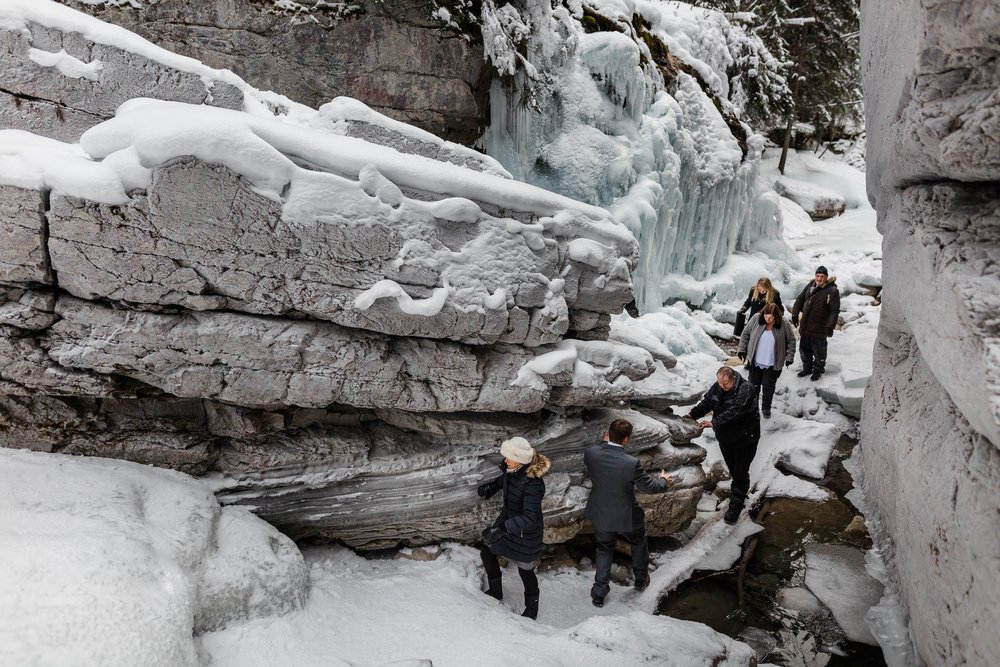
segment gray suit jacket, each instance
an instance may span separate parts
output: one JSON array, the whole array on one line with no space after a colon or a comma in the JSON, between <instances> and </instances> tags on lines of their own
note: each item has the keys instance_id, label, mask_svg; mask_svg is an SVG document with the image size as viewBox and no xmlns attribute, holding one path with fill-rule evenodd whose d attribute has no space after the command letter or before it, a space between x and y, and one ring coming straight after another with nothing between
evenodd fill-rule
<instances>
[{"instance_id":1,"label":"gray suit jacket","mask_svg":"<svg viewBox=\"0 0 1000 667\"><path fill-rule=\"evenodd\" d=\"M654 478L643 470L638 459L625 452L623 448L602 443L587 448L584 453L584 460L592 481L592 488L584 515L590 519L596 532L631 533L643 524L644 512L635 500L635 488L644 493L658 493L667 490L667 482L659 477Z\"/></svg>"}]
</instances>

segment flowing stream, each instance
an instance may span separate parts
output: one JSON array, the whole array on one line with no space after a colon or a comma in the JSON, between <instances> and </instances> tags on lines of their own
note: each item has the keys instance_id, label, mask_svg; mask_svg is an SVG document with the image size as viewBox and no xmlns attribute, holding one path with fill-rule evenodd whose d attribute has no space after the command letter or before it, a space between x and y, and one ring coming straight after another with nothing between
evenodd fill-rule
<instances>
[{"instance_id":1,"label":"flowing stream","mask_svg":"<svg viewBox=\"0 0 1000 667\"><path fill-rule=\"evenodd\" d=\"M741 579L738 566L721 573L698 571L661 602L659 613L681 619L696 621L753 646L760 662L780 665L818 667L830 666L859 667L886 665L879 647L849 640L829 609L820 603L806 586L806 553L808 545L834 545L863 553L872 545L861 514L845 496L853 487L852 477L843 464L857 444L856 440L843 435L831 458L826 478L819 483L836 495L821 503L781 498L767 500L755 519L764 526L764 531L749 539L743 550L746 555L751 539L758 538ZM741 583L744 599L742 610L739 603Z\"/></svg>"}]
</instances>

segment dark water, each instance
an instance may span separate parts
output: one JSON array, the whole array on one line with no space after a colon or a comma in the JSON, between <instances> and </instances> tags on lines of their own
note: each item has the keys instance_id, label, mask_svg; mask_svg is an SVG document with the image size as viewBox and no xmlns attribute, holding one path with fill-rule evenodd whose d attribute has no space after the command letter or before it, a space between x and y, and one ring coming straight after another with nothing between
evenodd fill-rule
<instances>
[{"instance_id":1,"label":"dark water","mask_svg":"<svg viewBox=\"0 0 1000 667\"><path fill-rule=\"evenodd\" d=\"M701 622L724 634L748 643L756 649L760 661L781 665L795 665L853 667L881 666L886 664L879 648L848 641L829 611L824 608L808 612L785 609L779 604L778 593L781 588L804 588L805 546L810 543L840 544L866 551L872 544L858 512L844 496L853 486L853 481L841 462L849 456L856 442L845 436L838 445L828 466L828 476L820 483L835 493L837 497L821 503L775 498L766 504L756 518L765 528L758 536L743 579L744 605L740 609L739 598L740 581L737 573L697 572L662 601L659 613L676 618Z\"/></svg>"}]
</instances>

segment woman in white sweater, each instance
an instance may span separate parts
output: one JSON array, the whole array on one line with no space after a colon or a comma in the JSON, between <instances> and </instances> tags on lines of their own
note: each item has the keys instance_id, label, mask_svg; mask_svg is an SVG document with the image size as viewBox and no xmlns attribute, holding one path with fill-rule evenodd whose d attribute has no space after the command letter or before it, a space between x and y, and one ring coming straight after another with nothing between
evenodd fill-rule
<instances>
[{"instance_id":1,"label":"woman in white sweater","mask_svg":"<svg viewBox=\"0 0 1000 667\"><path fill-rule=\"evenodd\" d=\"M742 334L737 355L745 362L749 372L749 380L752 384L762 388L761 410L764 417L769 419L771 412L771 406L777 380L784 366L789 366L794 362L796 339L793 326L783 322L782 309L773 303L768 303L761 311L759 315L751 318Z\"/></svg>"}]
</instances>

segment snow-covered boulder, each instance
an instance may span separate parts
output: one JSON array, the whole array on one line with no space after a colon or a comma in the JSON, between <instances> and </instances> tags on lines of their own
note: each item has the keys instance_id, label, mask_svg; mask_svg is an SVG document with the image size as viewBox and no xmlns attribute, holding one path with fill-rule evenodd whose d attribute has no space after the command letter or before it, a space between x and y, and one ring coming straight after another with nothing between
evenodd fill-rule
<instances>
[{"instance_id":1,"label":"snow-covered boulder","mask_svg":"<svg viewBox=\"0 0 1000 667\"><path fill-rule=\"evenodd\" d=\"M778 178L774 185L774 190L780 195L794 202L806 211L813 220L821 220L830 218L843 213L846 208L846 199L841 195L818 185L782 176Z\"/></svg>"},{"instance_id":2,"label":"snow-covered boulder","mask_svg":"<svg viewBox=\"0 0 1000 667\"><path fill-rule=\"evenodd\" d=\"M195 635L223 627L230 621L285 613L300 608L306 599L308 574L302 555L291 540L242 508L220 507L209 488L185 475L126 462L0 449L0 476L5 480L0 498L0 550L6 571L0 582L0 661L5 664L198 665Z\"/></svg>"},{"instance_id":3,"label":"snow-covered boulder","mask_svg":"<svg viewBox=\"0 0 1000 667\"><path fill-rule=\"evenodd\" d=\"M888 599L901 599L909 622L909 638L893 636L882 623L874 634L885 646L900 647L912 640L917 655L927 664L992 664L1000 654L1000 530L1000 389L996 374L1000 353L996 322L1000 312L1000 280L995 269L1000 258L1000 130L1000 71L997 67L1000 17L992 0L923 3L891 0L865 3L862 24L869 194L879 213L879 228L884 236L882 316L875 347L873 379L862 410L863 478L875 537L887 566Z\"/></svg>"}]
</instances>

